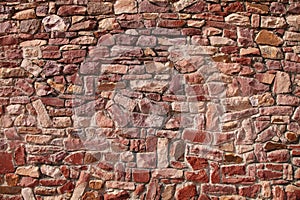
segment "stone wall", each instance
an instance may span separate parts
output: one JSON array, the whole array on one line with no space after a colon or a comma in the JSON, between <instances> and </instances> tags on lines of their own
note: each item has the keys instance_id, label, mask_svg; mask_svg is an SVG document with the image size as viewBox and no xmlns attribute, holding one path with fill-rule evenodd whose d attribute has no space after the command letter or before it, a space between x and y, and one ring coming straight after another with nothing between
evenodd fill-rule
<instances>
[{"instance_id":1,"label":"stone wall","mask_svg":"<svg viewBox=\"0 0 300 200\"><path fill-rule=\"evenodd\" d=\"M234 1L230 0L92 0L7 0L0 3L0 200L52 200L69 199L73 200L168 199L218 199L222 200L253 199L295 200L300 198L300 147L299 143L300 101L300 3L296 0Z\"/></svg>"}]
</instances>

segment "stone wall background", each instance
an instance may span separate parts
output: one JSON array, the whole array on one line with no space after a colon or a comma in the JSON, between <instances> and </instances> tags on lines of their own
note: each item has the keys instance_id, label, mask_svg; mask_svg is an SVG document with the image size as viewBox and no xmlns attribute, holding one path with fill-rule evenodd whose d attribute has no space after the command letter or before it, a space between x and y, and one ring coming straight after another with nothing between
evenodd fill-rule
<instances>
[{"instance_id":1,"label":"stone wall background","mask_svg":"<svg viewBox=\"0 0 300 200\"><path fill-rule=\"evenodd\" d=\"M300 119L299 97L300 75L300 3L292 0L237 1L225 0L143 0L109 0L105 1L89 0L58 0L54 1L36 0L21 1L7 0L0 3L0 200L24 199L28 200L39 199L184 199L300 199L299 179L300 175L299 125Z\"/></svg>"}]
</instances>

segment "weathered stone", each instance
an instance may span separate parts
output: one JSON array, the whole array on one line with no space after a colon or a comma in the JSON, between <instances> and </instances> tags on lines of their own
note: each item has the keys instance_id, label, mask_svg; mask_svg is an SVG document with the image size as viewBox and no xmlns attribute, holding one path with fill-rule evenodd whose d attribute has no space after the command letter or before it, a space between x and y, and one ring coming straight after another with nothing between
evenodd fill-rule
<instances>
[{"instance_id":1,"label":"weathered stone","mask_svg":"<svg viewBox=\"0 0 300 200\"><path fill-rule=\"evenodd\" d=\"M235 25L240 26L250 26L250 22L249 17L242 15L234 13L232 14L231 14L226 17L225 18L225 22Z\"/></svg>"},{"instance_id":2,"label":"weathered stone","mask_svg":"<svg viewBox=\"0 0 300 200\"><path fill-rule=\"evenodd\" d=\"M31 166L25 166L23 167L19 167L17 168L15 173L19 175L32 177L33 178L39 178L40 176L39 167Z\"/></svg>"},{"instance_id":3,"label":"weathered stone","mask_svg":"<svg viewBox=\"0 0 300 200\"><path fill-rule=\"evenodd\" d=\"M175 190L175 186L173 185L166 185L163 192L162 192L161 196L162 200L169 200L173 199Z\"/></svg>"},{"instance_id":4,"label":"weathered stone","mask_svg":"<svg viewBox=\"0 0 300 200\"><path fill-rule=\"evenodd\" d=\"M22 20L20 23L20 30L22 33L26 33L35 34L40 28L40 20L34 19L30 19L32 20Z\"/></svg>"},{"instance_id":5,"label":"weathered stone","mask_svg":"<svg viewBox=\"0 0 300 200\"><path fill-rule=\"evenodd\" d=\"M36 199L34 194L31 188L23 188L21 192L22 196L24 200L35 200Z\"/></svg>"},{"instance_id":6,"label":"weathered stone","mask_svg":"<svg viewBox=\"0 0 300 200\"><path fill-rule=\"evenodd\" d=\"M163 6L158 6L155 4L149 2L149 1L146 0L139 3L139 12L142 13L155 13L155 12L159 13L163 13L168 11L169 9L167 7ZM151 2L154 1L166 1L164 0L150 0Z\"/></svg>"},{"instance_id":7,"label":"weathered stone","mask_svg":"<svg viewBox=\"0 0 300 200\"><path fill-rule=\"evenodd\" d=\"M80 174L79 180L77 182L71 198L71 200L76 200L80 198L83 194L86 188L88 181L90 177L91 176L87 173L83 171Z\"/></svg>"},{"instance_id":8,"label":"weathered stone","mask_svg":"<svg viewBox=\"0 0 300 200\"><path fill-rule=\"evenodd\" d=\"M283 39L289 41L300 41L300 33L286 31L284 35Z\"/></svg>"},{"instance_id":9,"label":"weathered stone","mask_svg":"<svg viewBox=\"0 0 300 200\"><path fill-rule=\"evenodd\" d=\"M286 149L286 145L284 144L272 142L268 142L264 145L264 149L267 151L271 151L283 149Z\"/></svg>"},{"instance_id":10,"label":"weathered stone","mask_svg":"<svg viewBox=\"0 0 300 200\"><path fill-rule=\"evenodd\" d=\"M102 188L104 182L101 180L93 180L89 181L89 187L93 189L98 190Z\"/></svg>"},{"instance_id":11,"label":"weathered stone","mask_svg":"<svg viewBox=\"0 0 300 200\"><path fill-rule=\"evenodd\" d=\"M260 52L258 48L252 48L250 47L246 49L244 48L243 47L240 51L240 55L242 56L251 55L260 55Z\"/></svg>"},{"instance_id":12,"label":"weathered stone","mask_svg":"<svg viewBox=\"0 0 300 200\"><path fill-rule=\"evenodd\" d=\"M69 118L71 117L54 117L53 120L53 126L57 128L60 128L71 127L72 123L71 119Z\"/></svg>"},{"instance_id":13,"label":"weathered stone","mask_svg":"<svg viewBox=\"0 0 300 200\"><path fill-rule=\"evenodd\" d=\"M70 41L71 44L88 45L95 45L97 41L96 40L94 37L88 36L82 36L77 38L76 38Z\"/></svg>"},{"instance_id":14,"label":"weathered stone","mask_svg":"<svg viewBox=\"0 0 300 200\"><path fill-rule=\"evenodd\" d=\"M297 133L291 132L286 132L285 134L285 138L290 142L294 142L298 141L298 137L299 138Z\"/></svg>"},{"instance_id":15,"label":"weathered stone","mask_svg":"<svg viewBox=\"0 0 300 200\"><path fill-rule=\"evenodd\" d=\"M246 2L246 8L248 12L262 14L267 14L269 10L269 7L267 5L259 4L250 3Z\"/></svg>"},{"instance_id":16,"label":"weathered stone","mask_svg":"<svg viewBox=\"0 0 300 200\"><path fill-rule=\"evenodd\" d=\"M280 14L286 14L286 9L284 4L277 2L272 2L270 8L271 13Z\"/></svg>"},{"instance_id":17,"label":"weathered stone","mask_svg":"<svg viewBox=\"0 0 300 200\"><path fill-rule=\"evenodd\" d=\"M228 38L215 36L213 36L209 37L209 38L211 45L216 46L221 46L228 45L232 46L236 45L236 42L233 40Z\"/></svg>"},{"instance_id":18,"label":"weathered stone","mask_svg":"<svg viewBox=\"0 0 300 200\"><path fill-rule=\"evenodd\" d=\"M169 163L168 162L168 149L166 148L168 145L169 144L168 139L164 138L159 138L157 144L157 167L160 168L164 168L168 167Z\"/></svg>"},{"instance_id":19,"label":"weathered stone","mask_svg":"<svg viewBox=\"0 0 300 200\"><path fill-rule=\"evenodd\" d=\"M139 80L132 80L134 81L130 81L130 87L135 90L139 91L148 92L162 93L167 89L168 83L163 81L159 81Z\"/></svg>"},{"instance_id":20,"label":"weathered stone","mask_svg":"<svg viewBox=\"0 0 300 200\"><path fill-rule=\"evenodd\" d=\"M299 31L300 27L300 15L290 15L286 17L286 20L289 25L294 27L298 29Z\"/></svg>"},{"instance_id":21,"label":"weathered stone","mask_svg":"<svg viewBox=\"0 0 300 200\"><path fill-rule=\"evenodd\" d=\"M156 154L154 153L138 153L137 156L137 166L140 168L156 168L156 159L157 161Z\"/></svg>"},{"instance_id":22,"label":"weathered stone","mask_svg":"<svg viewBox=\"0 0 300 200\"><path fill-rule=\"evenodd\" d=\"M76 23L71 26L69 30L70 31L78 31L83 30L88 31L93 30L96 26L97 22L96 24L96 21L91 20L87 20L87 21ZM86 37L88 37L87 35Z\"/></svg>"},{"instance_id":23,"label":"weathered stone","mask_svg":"<svg viewBox=\"0 0 300 200\"><path fill-rule=\"evenodd\" d=\"M297 14L299 14L300 8L300 4L297 2L291 2L288 8L288 13Z\"/></svg>"},{"instance_id":24,"label":"weathered stone","mask_svg":"<svg viewBox=\"0 0 300 200\"><path fill-rule=\"evenodd\" d=\"M112 128L114 124L111 118L110 117L105 115L104 112L102 112L100 111L96 113L95 116L96 123L99 127L104 128Z\"/></svg>"},{"instance_id":25,"label":"weathered stone","mask_svg":"<svg viewBox=\"0 0 300 200\"><path fill-rule=\"evenodd\" d=\"M261 16L261 27L264 28L284 28L286 24L285 19L281 17L277 17L265 16Z\"/></svg>"},{"instance_id":26,"label":"weathered stone","mask_svg":"<svg viewBox=\"0 0 300 200\"><path fill-rule=\"evenodd\" d=\"M30 40L22 42L20 44L21 47L32 47L39 46L43 46L47 44L47 41L45 40L41 40L35 39L37 40Z\"/></svg>"},{"instance_id":27,"label":"weathered stone","mask_svg":"<svg viewBox=\"0 0 300 200\"><path fill-rule=\"evenodd\" d=\"M113 181L106 181L106 184L105 184L107 188L121 189L126 190L134 190L135 188L135 187L134 183L130 182Z\"/></svg>"},{"instance_id":28,"label":"weathered stone","mask_svg":"<svg viewBox=\"0 0 300 200\"><path fill-rule=\"evenodd\" d=\"M268 160L271 162L275 162L278 163L282 162L286 162L288 161L290 157L289 150L277 150L267 153Z\"/></svg>"},{"instance_id":29,"label":"weathered stone","mask_svg":"<svg viewBox=\"0 0 300 200\"><path fill-rule=\"evenodd\" d=\"M134 181L140 183L145 183L149 182L150 178L150 174L148 170L139 169L135 169L135 171L134 169L132 173L133 179Z\"/></svg>"},{"instance_id":30,"label":"weathered stone","mask_svg":"<svg viewBox=\"0 0 300 200\"><path fill-rule=\"evenodd\" d=\"M20 11L15 14L12 18L17 20L21 20L32 19L36 18L36 15L34 9L29 9L21 11Z\"/></svg>"},{"instance_id":31,"label":"weathered stone","mask_svg":"<svg viewBox=\"0 0 300 200\"><path fill-rule=\"evenodd\" d=\"M64 22L62 18L56 15L52 15L45 17L42 21L44 27L46 31L47 32L54 31L58 31L62 32L66 30L66 24Z\"/></svg>"},{"instance_id":32,"label":"weathered stone","mask_svg":"<svg viewBox=\"0 0 300 200\"><path fill-rule=\"evenodd\" d=\"M137 2L134 0L117 0L115 4L114 3L114 8L115 14L132 13L137 13Z\"/></svg>"},{"instance_id":33,"label":"weathered stone","mask_svg":"<svg viewBox=\"0 0 300 200\"><path fill-rule=\"evenodd\" d=\"M157 38L154 36L140 36L137 42L137 45L140 46L152 47L156 46Z\"/></svg>"},{"instance_id":34,"label":"weathered stone","mask_svg":"<svg viewBox=\"0 0 300 200\"><path fill-rule=\"evenodd\" d=\"M12 155L11 153L2 152L0 153L2 162L0 162L0 174L5 174L9 173L14 172L13 160Z\"/></svg>"},{"instance_id":35,"label":"weathered stone","mask_svg":"<svg viewBox=\"0 0 300 200\"><path fill-rule=\"evenodd\" d=\"M19 78L26 77L28 75L26 71L24 69L20 68L0 68L0 78Z\"/></svg>"},{"instance_id":36,"label":"weathered stone","mask_svg":"<svg viewBox=\"0 0 300 200\"><path fill-rule=\"evenodd\" d=\"M108 193L104 194L104 200L115 200L122 199L126 199L130 198L130 194L126 191L119 191L121 192Z\"/></svg>"},{"instance_id":37,"label":"weathered stone","mask_svg":"<svg viewBox=\"0 0 300 200\"><path fill-rule=\"evenodd\" d=\"M284 93L288 93L290 90L291 83L289 74L284 72L277 72L276 75L273 87L273 92L277 94Z\"/></svg>"},{"instance_id":38,"label":"weathered stone","mask_svg":"<svg viewBox=\"0 0 300 200\"><path fill-rule=\"evenodd\" d=\"M1 36L0 39L0 45L5 46L10 45L14 45L18 43L18 38L17 38L13 35L4 35L6 36Z\"/></svg>"},{"instance_id":39,"label":"weathered stone","mask_svg":"<svg viewBox=\"0 0 300 200\"><path fill-rule=\"evenodd\" d=\"M182 27L186 24L185 20L160 20L158 23L158 27L171 28L178 28Z\"/></svg>"},{"instance_id":40,"label":"weathered stone","mask_svg":"<svg viewBox=\"0 0 300 200\"><path fill-rule=\"evenodd\" d=\"M86 12L86 7L82 6L72 5L62 5L64 6L60 6L57 12L57 13L59 16L63 16L80 15L84 15Z\"/></svg>"},{"instance_id":41,"label":"weathered stone","mask_svg":"<svg viewBox=\"0 0 300 200\"><path fill-rule=\"evenodd\" d=\"M21 188L19 187L14 187L4 186L0 186L0 194L5 194L16 195L21 193ZM3 197L1 196L0 196L1 198Z\"/></svg>"},{"instance_id":42,"label":"weathered stone","mask_svg":"<svg viewBox=\"0 0 300 200\"><path fill-rule=\"evenodd\" d=\"M187 185L182 187L177 190L175 196L176 194L176 198L177 200L184 199L190 199L192 198L197 194L196 187L194 184L189 184L191 185Z\"/></svg>"},{"instance_id":43,"label":"weathered stone","mask_svg":"<svg viewBox=\"0 0 300 200\"><path fill-rule=\"evenodd\" d=\"M127 56L132 56L141 57L143 54L143 52L141 48L137 47L123 46L118 46L116 45L112 47L111 52L111 56L120 56L118 57Z\"/></svg>"},{"instance_id":44,"label":"weathered stone","mask_svg":"<svg viewBox=\"0 0 300 200\"><path fill-rule=\"evenodd\" d=\"M99 15L112 14L113 12L113 7L112 3L108 2L89 2L87 5L87 11L89 15Z\"/></svg>"},{"instance_id":45,"label":"weathered stone","mask_svg":"<svg viewBox=\"0 0 300 200\"><path fill-rule=\"evenodd\" d=\"M196 0L182 0L178 1L175 3L174 3L173 7L174 6L176 12L180 11L196 2Z\"/></svg>"},{"instance_id":46,"label":"weathered stone","mask_svg":"<svg viewBox=\"0 0 300 200\"><path fill-rule=\"evenodd\" d=\"M275 34L273 32L265 30L263 30L259 32L255 39L255 41L259 44L264 44L274 46L278 46L282 44L283 44L283 40Z\"/></svg>"},{"instance_id":47,"label":"weathered stone","mask_svg":"<svg viewBox=\"0 0 300 200\"><path fill-rule=\"evenodd\" d=\"M50 177L58 179L59 178L63 175L62 174L59 168L60 167L56 167L48 165L42 165L40 169L42 174L46 175Z\"/></svg>"},{"instance_id":48,"label":"weathered stone","mask_svg":"<svg viewBox=\"0 0 300 200\"><path fill-rule=\"evenodd\" d=\"M275 59L283 59L283 54L281 50L281 49L275 47L269 46L259 46L260 48L261 53L264 58Z\"/></svg>"},{"instance_id":49,"label":"weathered stone","mask_svg":"<svg viewBox=\"0 0 300 200\"><path fill-rule=\"evenodd\" d=\"M43 127L51 127L52 123L52 122L41 100L37 100L32 103L32 104L36 111L37 112L39 124Z\"/></svg>"}]
</instances>

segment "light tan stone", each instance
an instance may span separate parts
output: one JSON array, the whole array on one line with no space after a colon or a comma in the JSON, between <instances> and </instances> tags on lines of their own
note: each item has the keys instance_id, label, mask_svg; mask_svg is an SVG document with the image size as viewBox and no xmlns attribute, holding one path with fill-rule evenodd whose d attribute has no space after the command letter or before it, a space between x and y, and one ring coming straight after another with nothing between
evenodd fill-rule
<instances>
[{"instance_id":1,"label":"light tan stone","mask_svg":"<svg viewBox=\"0 0 300 200\"><path fill-rule=\"evenodd\" d=\"M43 127L50 127L52 126L52 122L46 110L44 105L41 100L37 100L32 103L32 104L35 109L37 113L38 119L39 124Z\"/></svg>"},{"instance_id":2,"label":"light tan stone","mask_svg":"<svg viewBox=\"0 0 300 200\"><path fill-rule=\"evenodd\" d=\"M283 17L279 17L265 16L261 16L261 27L264 28L284 28L286 24L285 19Z\"/></svg>"},{"instance_id":3,"label":"light tan stone","mask_svg":"<svg viewBox=\"0 0 300 200\"><path fill-rule=\"evenodd\" d=\"M291 83L289 74L284 72L279 72L279 70L276 74L276 75L273 88L273 92L277 94L283 93L287 93L291 91L290 90Z\"/></svg>"},{"instance_id":4,"label":"light tan stone","mask_svg":"<svg viewBox=\"0 0 300 200\"><path fill-rule=\"evenodd\" d=\"M119 24L117 22L115 18L105 18L107 19L102 19L99 23L98 28L101 30L112 30L116 28L117 27L119 27Z\"/></svg>"},{"instance_id":5,"label":"light tan stone","mask_svg":"<svg viewBox=\"0 0 300 200\"><path fill-rule=\"evenodd\" d=\"M232 45L236 45L236 42L233 40L229 38L216 36L213 36L209 37L209 38L211 45L216 46Z\"/></svg>"},{"instance_id":6,"label":"light tan stone","mask_svg":"<svg viewBox=\"0 0 300 200\"><path fill-rule=\"evenodd\" d=\"M191 5L196 2L198 1L196 0L180 0L173 4L174 7L176 12L177 12L184 9L185 8Z\"/></svg>"},{"instance_id":7,"label":"light tan stone","mask_svg":"<svg viewBox=\"0 0 300 200\"><path fill-rule=\"evenodd\" d=\"M36 18L36 15L34 9L26 9L28 10L24 10L16 13L12 18L18 20L32 19Z\"/></svg>"},{"instance_id":8,"label":"light tan stone","mask_svg":"<svg viewBox=\"0 0 300 200\"><path fill-rule=\"evenodd\" d=\"M115 14L132 13L137 13L137 2L134 0L117 0L115 4L114 3L114 8Z\"/></svg>"},{"instance_id":9,"label":"light tan stone","mask_svg":"<svg viewBox=\"0 0 300 200\"><path fill-rule=\"evenodd\" d=\"M250 55L260 55L260 52L258 48L254 48L251 47L247 48L243 48L240 50L240 54L241 56Z\"/></svg>"},{"instance_id":10,"label":"light tan stone","mask_svg":"<svg viewBox=\"0 0 300 200\"><path fill-rule=\"evenodd\" d=\"M39 167L35 166L21 166L23 167L19 167L17 168L15 173L19 175L25 176L29 176L35 178L39 178L40 174L39 171Z\"/></svg>"},{"instance_id":11,"label":"light tan stone","mask_svg":"<svg viewBox=\"0 0 300 200\"><path fill-rule=\"evenodd\" d=\"M300 27L300 15L290 15L286 17L287 22L289 25L294 27L298 29L299 31Z\"/></svg>"},{"instance_id":12,"label":"light tan stone","mask_svg":"<svg viewBox=\"0 0 300 200\"><path fill-rule=\"evenodd\" d=\"M200 21L194 20L188 20L187 23L188 26L191 27L201 28L205 23L205 20Z\"/></svg>"},{"instance_id":13,"label":"light tan stone","mask_svg":"<svg viewBox=\"0 0 300 200\"><path fill-rule=\"evenodd\" d=\"M285 39L283 40L292 41L300 41L300 33L293 32L287 31L286 31L283 38Z\"/></svg>"},{"instance_id":14,"label":"light tan stone","mask_svg":"<svg viewBox=\"0 0 300 200\"><path fill-rule=\"evenodd\" d=\"M38 46L42 46L47 44L47 41L45 40L40 40L36 39L38 40L33 40L25 41L21 43L20 42L20 47L31 47Z\"/></svg>"},{"instance_id":15,"label":"light tan stone","mask_svg":"<svg viewBox=\"0 0 300 200\"><path fill-rule=\"evenodd\" d=\"M234 13L232 14L231 14L226 17L225 18L225 22L235 25L240 26L250 26L250 20L248 16L241 15L239 14Z\"/></svg>"},{"instance_id":16,"label":"light tan stone","mask_svg":"<svg viewBox=\"0 0 300 200\"><path fill-rule=\"evenodd\" d=\"M259 46L261 53L264 58L275 59L283 59L283 54L280 48L278 48L270 46Z\"/></svg>"}]
</instances>

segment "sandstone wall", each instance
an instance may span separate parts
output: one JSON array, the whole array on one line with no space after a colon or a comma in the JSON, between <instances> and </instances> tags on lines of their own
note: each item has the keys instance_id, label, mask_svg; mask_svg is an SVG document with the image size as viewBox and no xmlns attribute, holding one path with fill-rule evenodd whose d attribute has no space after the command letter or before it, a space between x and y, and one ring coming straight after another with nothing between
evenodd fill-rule
<instances>
[{"instance_id":1,"label":"sandstone wall","mask_svg":"<svg viewBox=\"0 0 300 200\"><path fill-rule=\"evenodd\" d=\"M239 199L300 199L300 147L299 143L300 99L300 3L296 0L234 1L230 0L92 0L7 0L0 3L0 200L103 199L107 200L134 199L197 199L201 200L208 199L232 200Z\"/></svg>"}]
</instances>

